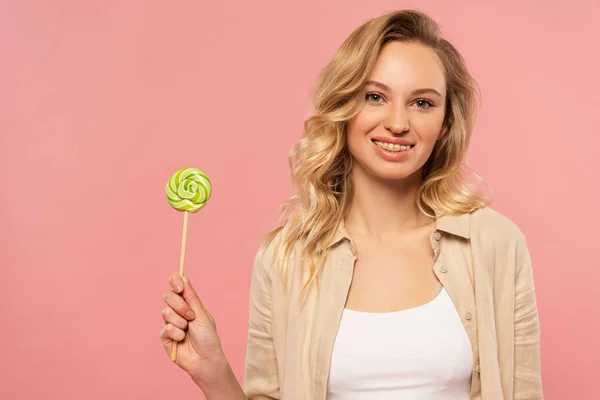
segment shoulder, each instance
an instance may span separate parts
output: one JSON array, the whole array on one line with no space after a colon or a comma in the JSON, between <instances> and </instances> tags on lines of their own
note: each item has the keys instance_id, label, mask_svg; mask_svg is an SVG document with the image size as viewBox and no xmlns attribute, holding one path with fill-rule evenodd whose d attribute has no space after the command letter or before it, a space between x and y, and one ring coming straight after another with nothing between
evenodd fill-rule
<instances>
[{"instance_id":1,"label":"shoulder","mask_svg":"<svg viewBox=\"0 0 600 400\"><path fill-rule=\"evenodd\" d=\"M494 239L498 241L516 243L521 242L525 240L525 235L519 226L513 221L503 214L489 207L485 207L470 213L470 229L471 235L475 237L485 235L486 237Z\"/></svg>"},{"instance_id":2,"label":"shoulder","mask_svg":"<svg viewBox=\"0 0 600 400\"><path fill-rule=\"evenodd\" d=\"M508 265L515 264L517 269L531 262L525 234L518 225L506 216L488 207L470 213L471 248L479 254L488 258L496 260L498 264Z\"/></svg>"},{"instance_id":3,"label":"shoulder","mask_svg":"<svg viewBox=\"0 0 600 400\"><path fill-rule=\"evenodd\" d=\"M282 268L288 269L292 268L297 260L301 259L300 255L302 251L303 243L297 242L287 250L285 239L281 231L276 231L263 239L256 252L254 258L254 270L271 277L276 273L281 273Z\"/></svg>"},{"instance_id":4,"label":"shoulder","mask_svg":"<svg viewBox=\"0 0 600 400\"><path fill-rule=\"evenodd\" d=\"M278 235L276 235L272 238L266 238L259 244L258 248L255 253L253 263L253 267L254 273L258 273L262 274L271 275L273 270L273 266L275 263L275 256L274 258L276 244L278 239Z\"/></svg>"}]
</instances>

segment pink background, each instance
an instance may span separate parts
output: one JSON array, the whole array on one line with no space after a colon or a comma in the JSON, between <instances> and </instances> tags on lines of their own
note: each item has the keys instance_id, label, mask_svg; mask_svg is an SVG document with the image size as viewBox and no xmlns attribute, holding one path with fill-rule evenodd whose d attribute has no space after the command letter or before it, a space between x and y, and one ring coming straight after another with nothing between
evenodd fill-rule
<instances>
[{"instance_id":1,"label":"pink background","mask_svg":"<svg viewBox=\"0 0 600 400\"><path fill-rule=\"evenodd\" d=\"M468 161L496 190L495 208L515 220L526 234L533 258L542 328L543 377L547 399L595 399L600 360L597 287L600 276L597 249L600 199L598 181L600 80L599 75L600 2L594 1L392 1L364 2L330 1L209 2L75 1L1 1L0 6L0 322L0 399L125 399L200 398L200 392L186 375L171 363L160 345L162 297L170 273L177 271L182 219L166 202L163 189L172 172L185 166L196 166L210 174L215 192L207 209L191 217L186 269L218 323L224 346L237 375L242 377L247 327L247 301L251 262L262 235L274 225L278 205L290 192L287 153L300 134L309 105L308 92L319 69L327 62L350 31L369 18L400 7L419 7L438 20L448 38L461 50L483 91L483 105Z\"/></svg>"}]
</instances>

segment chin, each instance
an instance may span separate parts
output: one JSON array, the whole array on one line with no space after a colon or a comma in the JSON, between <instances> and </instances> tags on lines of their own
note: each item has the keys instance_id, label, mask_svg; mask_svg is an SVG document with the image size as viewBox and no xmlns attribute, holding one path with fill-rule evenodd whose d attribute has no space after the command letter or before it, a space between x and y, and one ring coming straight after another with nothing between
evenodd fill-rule
<instances>
[{"instance_id":1,"label":"chin","mask_svg":"<svg viewBox=\"0 0 600 400\"><path fill-rule=\"evenodd\" d=\"M373 168L369 168L369 172L372 177L378 180L390 182L396 182L405 181L409 179L413 179L414 177L418 176L420 169L411 168L406 165L401 166L395 165L389 166L373 166Z\"/></svg>"}]
</instances>

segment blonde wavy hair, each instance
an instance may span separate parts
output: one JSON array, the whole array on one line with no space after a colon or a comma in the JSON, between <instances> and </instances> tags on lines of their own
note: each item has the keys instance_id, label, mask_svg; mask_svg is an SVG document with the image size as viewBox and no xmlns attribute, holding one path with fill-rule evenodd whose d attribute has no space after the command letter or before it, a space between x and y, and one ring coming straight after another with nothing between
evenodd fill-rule
<instances>
[{"instance_id":1,"label":"blonde wavy hair","mask_svg":"<svg viewBox=\"0 0 600 400\"><path fill-rule=\"evenodd\" d=\"M316 280L324 264L328 246L332 243L339 225L345 216L352 199L353 187L351 172L353 160L346 144L346 123L359 112L364 104L364 86L383 46L390 41L416 42L429 47L434 50L444 65L447 85L446 112L444 122L447 133L437 143L423 169L422 183L415 199L420 210L431 217L468 213L489 204L490 200L466 179L466 171L481 179L463 164L467 152L474 123L479 91L476 83L467 70L464 60L454 46L441 37L438 25L426 14L413 10L400 10L371 19L353 31L319 75L315 88L311 116L304 122L304 134L290 151L289 162L295 194L282 205L282 214L277 227L266 236L265 247L274 240L273 257L285 283L288 272L288 261L299 248L301 253L293 258L305 260L309 270L309 278L305 284L304 289Z\"/></svg>"}]
</instances>

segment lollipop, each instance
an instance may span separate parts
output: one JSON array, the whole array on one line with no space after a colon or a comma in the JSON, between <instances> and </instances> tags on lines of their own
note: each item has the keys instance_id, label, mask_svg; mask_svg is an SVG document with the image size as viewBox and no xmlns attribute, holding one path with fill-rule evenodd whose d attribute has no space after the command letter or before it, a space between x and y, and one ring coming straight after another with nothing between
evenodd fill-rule
<instances>
[{"instance_id":1,"label":"lollipop","mask_svg":"<svg viewBox=\"0 0 600 400\"><path fill-rule=\"evenodd\" d=\"M206 175L200 170L193 168L185 168L176 172L169 180L166 187L166 196L169 203L175 210L184 212L184 217L179 274L182 278L184 274L185 253L187 238L187 230L189 213L195 213L205 206L211 195L212 189L210 181ZM171 358L175 362L177 355L177 342L173 342Z\"/></svg>"}]
</instances>

